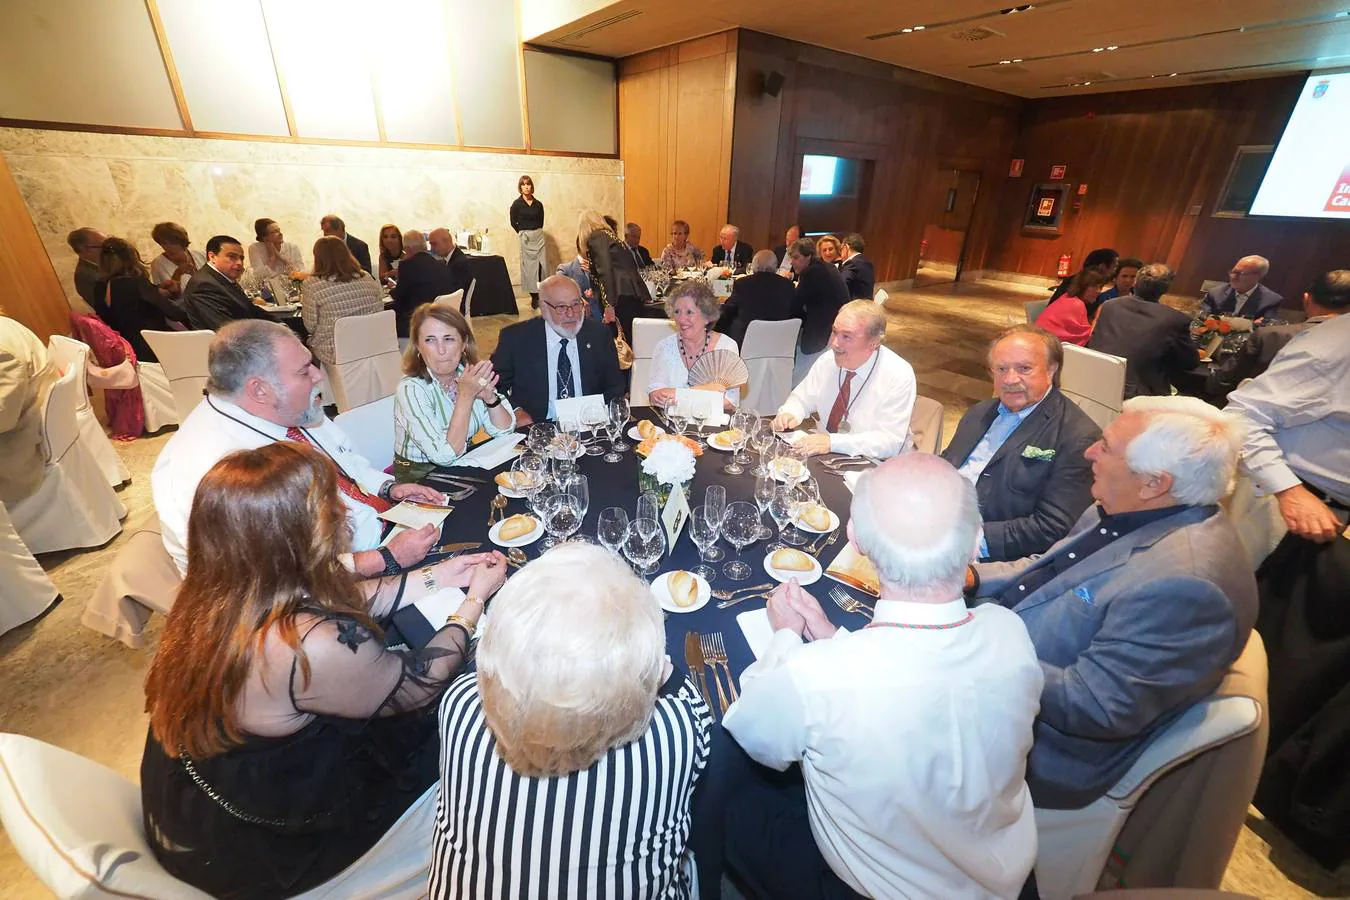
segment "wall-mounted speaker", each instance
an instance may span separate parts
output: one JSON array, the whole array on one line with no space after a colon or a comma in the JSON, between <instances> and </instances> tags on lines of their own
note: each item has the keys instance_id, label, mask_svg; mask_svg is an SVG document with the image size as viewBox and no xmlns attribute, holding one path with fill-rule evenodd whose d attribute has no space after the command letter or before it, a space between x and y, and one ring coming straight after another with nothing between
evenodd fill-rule
<instances>
[{"instance_id":1,"label":"wall-mounted speaker","mask_svg":"<svg viewBox=\"0 0 1350 900\"><path fill-rule=\"evenodd\" d=\"M781 73L777 71L770 71L764 74L763 81L763 89L764 93L772 97L776 97L780 94L785 82L785 76Z\"/></svg>"}]
</instances>

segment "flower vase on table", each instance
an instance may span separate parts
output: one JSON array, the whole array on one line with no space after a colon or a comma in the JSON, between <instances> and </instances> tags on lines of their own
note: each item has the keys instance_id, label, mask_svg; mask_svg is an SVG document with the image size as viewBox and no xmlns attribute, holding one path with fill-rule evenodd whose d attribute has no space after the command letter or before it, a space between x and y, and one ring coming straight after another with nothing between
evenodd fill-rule
<instances>
[{"instance_id":1,"label":"flower vase on table","mask_svg":"<svg viewBox=\"0 0 1350 900\"><path fill-rule=\"evenodd\" d=\"M692 479L681 482L676 485L663 483L655 476L639 471L638 476L638 489L640 494L648 492L652 493L656 498L658 511L663 510L673 490L678 489L683 493L687 503L691 493Z\"/></svg>"},{"instance_id":2,"label":"flower vase on table","mask_svg":"<svg viewBox=\"0 0 1350 900\"><path fill-rule=\"evenodd\" d=\"M696 465L696 457L701 454L701 449L692 441L682 436L663 434L643 441L637 448L638 454L643 457L638 473L639 492L651 492L656 496L658 511L663 510L673 490L680 489L688 502Z\"/></svg>"}]
</instances>

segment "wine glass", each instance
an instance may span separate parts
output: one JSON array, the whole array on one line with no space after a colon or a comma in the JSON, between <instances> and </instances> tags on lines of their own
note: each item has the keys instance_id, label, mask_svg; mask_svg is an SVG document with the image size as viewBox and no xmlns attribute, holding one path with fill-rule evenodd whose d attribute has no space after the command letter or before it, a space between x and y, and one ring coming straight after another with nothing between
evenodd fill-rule
<instances>
[{"instance_id":1,"label":"wine glass","mask_svg":"<svg viewBox=\"0 0 1350 900\"><path fill-rule=\"evenodd\" d=\"M778 540L769 548L769 552L789 545L796 545L802 543L804 539L795 540L789 536L788 528L797 508L797 504L791 485L780 484L775 486L774 492L768 507L769 512L778 528Z\"/></svg>"},{"instance_id":2,"label":"wine glass","mask_svg":"<svg viewBox=\"0 0 1350 900\"><path fill-rule=\"evenodd\" d=\"M609 507L600 512L597 524L597 539L610 551L618 556L626 534L629 523L627 511L620 507Z\"/></svg>"},{"instance_id":3,"label":"wine glass","mask_svg":"<svg viewBox=\"0 0 1350 900\"><path fill-rule=\"evenodd\" d=\"M670 429L671 433L678 436L683 435L688 423L688 412L677 404L677 402L672 402L666 409L665 417Z\"/></svg>"},{"instance_id":4,"label":"wine glass","mask_svg":"<svg viewBox=\"0 0 1350 900\"><path fill-rule=\"evenodd\" d=\"M536 454L545 456L549 455L552 443L557 433L557 429L554 424L547 422L541 422L531 426L527 439L527 444L530 450Z\"/></svg>"},{"instance_id":5,"label":"wine glass","mask_svg":"<svg viewBox=\"0 0 1350 900\"><path fill-rule=\"evenodd\" d=\"M725 487L718 485L709 485L705 491L704 504L714 516L715 527L719 530L726 515L727 505L727 499ZM716 544L716 531L714 541L706 557L711 561L717 561L723 558L724 553Z\"/></svg>"},{"instance_id":6,"label":"wine glass","mask_svg":"<svg viewBox=\"0 0 1350 900\"><path fill-rule=\"evenodd\" d=\"M709 549L715 547L722 522L708 506L698 506L692 511L690 519L690 536L698 549L701 563L692 571L710 583L716 578L717 571L707 564Z\"/></svg>"},{"instance_id":7,"label":"wine glass","mask_svg":"<svg viewBox=\"0 0 1350 900\"><path fill-rule=\"evenodd\" d=\"M544 502L545 517L544 522L548 535L541 545L541 549L546 550L565 541L580 527L579 500L567 490L560 490L547 496Z\"/></svg>"},{"instance_id":8,"label":"wine glass","mask_svg":"<svg viewBox=\"0 0 1350 900\"><path fill-rule=\"evenodd\" d=\"M750 430L759 421L754 415L746 412L736 412L731 416L730 421L732 438L731 442L732 452L729 462L723 468L723 473L737 475L743 474L745 470L742 464L742 451L750 435Z\"/></svg>"},{"instance_id":9,"label":"wine glass","mask_svg":"<svg viewBox=\"0 0 1350 900\"><path fill-rule=\"evenodd\" d=\"M659 521L653 518L638 518L630 522L622 547L624 554L648 584L647 576L659 570L657 563L665 549L664 537Z\"/></svg>"},{"instance_id":10,"label":"wine glass","mask_svg":"<svg viewBox=\"0 0 1350 900\"><path fill-rule=\"evenodd\" d=\"M750 566L740 559L740 554L759 537L761 522L755 506L747 502L737 501L728 506L726 518L723 523L723 533L736 549L737 558L723 566L723 572L728 579L735 581L746 580L751 574Z\"/></svg>"},{"instance_id":11,"label":"wine glass","mask_svg":"<svg viewBox=\"0 0 1350 900\"><path fill-rule=\"evenodd\" d=\"M762 523L762 515L768 511L778 484L772 475L766 471L763 475L757 476L754 493L754 499L761 517L760 538L767 539L773 536L773 531Z\"/></svg>"},{"instance_id":12,"label":"wine glass","mask_svg":"<svg viewBox=\"0 0 1350 900\"><path fill-rule=\"evenodd\" d=\"M639 495L636 506L636 513L635 518L640 519L647 518L655 520L659 520L659 508L657 502L656 495L650 491L646 491Z\"/></svg>"},{"instance_id":13,"label":"wine glass","mask_svg":"<svg viewBox=\"0 0 1350 900\"><path fill-rule=\"evenodd\" d=\"M692 405L688 413L688 418L695 428L693 438L698 447L706 447L703 435L703 427L711 413L710 407L700 402Z\"/></svg>"},{"instance_id":14,"label":"wine glass","mask_svg":"<svg viewBox=\"0 0 1350 900\"><path fill-rule=\"evenodd\" d=\"M759 455L759 462L751 472L757 477L766 474L765 452L776 442L776 437L773 432L770 423L766 420L756 419L756 423L750 433L750 442Z\"/></svg>"},{"instance_id":15,"label":"wine glass","mask_svg":"<svg viewBox=\"0 0 1350 900\"><path fill-rule=\"evenodd\" d=\"M564 479L576 473L577 469L576 460L585 453L584 446L576 433L565 431L559 431L554 438L551 447L554 474L556 478Z\"/></svg>"},{"instance_id":16,"label":"wine glass","mask_svg":"<svg viewBox=\"0 0 1350 900\"><path fill-rule=\"evenodd\" d=\"M590 431L592 435L592 441L585 446L585 453L592 456L604 454L604 450L599 444L599 434L601 427L608 421L608 414L604 405L597 400L586 403L581 412L581 421Z\"/></svg>"},{"instance_id":17,"label":"wine glass","mask_svg":"<svg viewBox=\"0 0 1350 900\"><path fill-rule=\"evenodd\" d=\"M631 447L623 438L624 429L631 417L631 408L627 398L622 397L609 401L608 410L611 420L617 421L618 442L613 444L613 451L620 453L626 452Z\"/></svg>"},{"instance_id":18,"label":"wine glass","mask_svg":"<svg viewBox=\"0 0 1350 900\"><path fill-rule=\"evenodd\" d=\"M578 509L578 518L577 527L574 532L581 527L589 510L589 487L588 476L577 474L568 481L565 488L566 492L576 500ZM589 539L582 533L575 538L589 543Z\"/></svg>"}]
</instances>

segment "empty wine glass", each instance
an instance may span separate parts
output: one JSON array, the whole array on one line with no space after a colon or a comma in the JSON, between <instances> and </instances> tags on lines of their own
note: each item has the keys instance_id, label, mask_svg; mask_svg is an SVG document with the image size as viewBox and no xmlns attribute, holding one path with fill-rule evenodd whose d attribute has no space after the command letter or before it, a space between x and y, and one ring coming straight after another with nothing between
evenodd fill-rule
<instances>
[{"instance_id":1,"label":"empty wine glass","mask_svg":"<svg viewBox=\"0 0 1350 900\"><path fill-rule=\"evenodd\" d=\"M591 440L585 447L585 453L592 456L604 454L604 450L599 443L601 427L608 421L608 414L606 408L599 400L586 403L581 412L581 421L591 432Z\"/></svg>"},{"instance_id":2,"label":"empty wine glass","mask_svg":"<svg viewBox=\"0 0 1350 900\"><path fill-rule=\"evenodd\" d=\"M769 549L769 553L784 546L800 544L802 540L794 540L790 538L787 530L796 511L797 505L791 485L775 485L774 493L767 508L778 529L778 539Z\"/></svg>"},{"instance_id":3,"label":"empty wine glass","mask_svg":"<svg viewBox=\"0 0 1350 900\"><path fill-rule=\"evenodd\" d=\"M707 551L716 544L721 525L720 520L707 505L697 507L692 511L690 519L690 535L700 554L700 564L692 571L710 583L716 578L716 569L706 564L709 558Z\"/></svg>"},{"instance_id":4,"label":"empty wine glass","mask_svg":"<svg viewBox=\"0 0 1350 900\"><path fill-rule=\"evenodd\" d=\"M611 419L617 421L618 442L612 445L615 452L622 453L630 449L630 445L623 439L623 432L631 417L631 408L627 398L621 397L610 401L608 405L608 412Z\"/></svg>"},{"instance_id":5,"label":"empty wine glass","mask_svg":"<svg viewBox=\"0 0 1350 900\"><path fill-rule=\"evenodd\" d=\"M703 427L712 412L708 406L700 402L692 405L688 414L688 418L695 428L693 438L698 447L706 447L703 435Z\"/></svg>"},{"instance_id":6,"label":"empty wine glass","mask_svg":"<svg viewBox=\"0 0 1350 900\"><path fill-rule=\"evenodd\" d=\"M715 526L719 530L725 517L728 504L726 490L722 485L709 485L705 491L704 504L715 517ZM717 561L723 559L724 553L716 544L716 536L707 556L710 561Z\"/></svg>"},{"instance_id":7,"label":"empty wine glass","mask_svg":"<svg viewBox=\"0 0 1350 900\"><path fill-rule=\"evenodd\" d=\"M578 498L566 490L560 490L547 496L544 502L544 523L548 535L541 545L541 549L546 550L568 539L581 526L580 505Z\"/></svg>"},{"instance_id":8,"label":"empty wine glass","mask_svg":"<svg viewBox=\"0 0 1350 900\"><path fill-rule=\"evenodd\" d=\"M551 447L554 474L558 479L569 477L577 471L577 459L584 454L584 446L577 434L566 431L559 431L554 438Z\"/></svg>"},{"instance_id":9,"label":"empty wine glass","mask_svg":"<svg viewBox=\"0 0 1350 900\"><path fill-rule=\"evenodd\" d=\"M589 510L589 485L588 476L577 474L568 481L565 488L566 492L577 500L578 512L578 529L574 529L574 532L580 528ZM589 538L583 534L577 534L576 539L589 543Z\"/></svg>"},{"instance_id":10,"label":"empty wine glass","mask_svg":"<svg viewBox=\"0 0 1350 900\"><path fill-rule=\"evenodd\" d=\"M759 455L759 461L751 473L758 477L767 473L765 458L765 454L768 448L776 443L776 439L770 424L767 420L756 419L756 424L750 432L750 442Z\"/></svg>"},{"instance_id":11,"label":"empty wine glass","mask_svg":"<svg viewBox=\"0 0 1350 900\"><path fill-rule=\"evenodd\" d=\"M723 467L723 472L728 474L737 475L743 474L745 470L743 466L742 451L750 435L751 430L759 420L752 414L745 412L736 412L730 417L731 433L732 437L731 442L732 452L728 464Z\"/></svg>"},{"instance_id":12,"label":"empty wine glass","mask_svg":"<svg viewBox=\"0 0 1350 900\"><path fill-rule=\"evenodd\" d=\"M627 511L620 507L610 507L601 511L597 524L597 539L610 551L618 556L626 534L629 523Z\"/></svg>"},{"instance_id":13,"label":"empty wine glass","mask_svg":"<svg viewBox=\"0 0 1350 900\"><path fill-rule=\"evenodd\" d=\"M751 573L751 568L739 557L744 549L758 539L761 524L758 512L753 504L742 501L737 501L729 505L722 529L723 533L736 549L737 558L723 566L723 572L728 579L735 581L747 580Z\"/></svg>"},{"instance_id":14,"label":"empty wine glass","mask_svg":"<svg viewBox=\"0 0 1350 900\"><path fill-rule=\"evenodd\" d=\"M677 404L673 402L666 409L666 413L665 417L670 429L671 433L675 435L683 435L688 423L688 412Z\"/></svg>"},{"instance_id":15,"label":"empty wine glass","mask_svg":"<svg viewBox=\"0 0 1350 900\"><path fill-rule=\"evenodd\" d=\"M761 517L760 537L765 540L773 536L773 531L763 524L762 519L763 514L767 512L774 496L778 484L771 474L766 471L763 475L757 477L754 492L754 499Z\"/></svg>"},{"instance_id":16,"label":"empty wine glass","mask_svg":"<svg viewBox=\"0 0 1350 900\"><path fill-rule=\"evenodd\" d=\"M527 439L527 444L530 450L539 455L549 456L552 443L557 433L557 428L553 423L541 422L531 426Z\"/></svg>"},{"instance_id":17,"label":"empty wine glass","mask_svg":"<svg viewBox=\"0 0 1350 900\"><path fill-rule=\"evenodd\" d=\"M647 577L658 570L658 562L665 549L664 536L659 521L653 518L638 518L630 522L622 547L624 554L634 566L637 572L649 583Z\"/></svg>"},{"instance_id":18,"label":"empty wine glass","mask_svg":"<svg viewBox=\"0 0 1350 900\"><path fill-rule=\"evenodd\" d=\"M636 506L636 513L635 518L640 519L647 518L655 520L659 520L659 508L657 502L656 495L650 491L646 491L639 495Z\"/></svg>"}]
</instances>

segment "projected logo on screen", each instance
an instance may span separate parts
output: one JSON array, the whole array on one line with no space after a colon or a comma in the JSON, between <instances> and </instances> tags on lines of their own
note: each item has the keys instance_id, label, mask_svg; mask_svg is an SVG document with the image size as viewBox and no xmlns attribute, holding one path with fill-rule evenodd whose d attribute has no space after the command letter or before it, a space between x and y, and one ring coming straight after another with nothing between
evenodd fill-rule
<instances>
[{"instance_id":1,"label":"projected logo on screen","mask_svg":"<svg viewBox=\"0 0 1350 900\"><path fill-rule=\"evenodd\" d=\"M1337 180L1335 187L1324 208L1325 211L1350 215L1350 165L1347 165Z\"/></svg>"}]
</instances>

